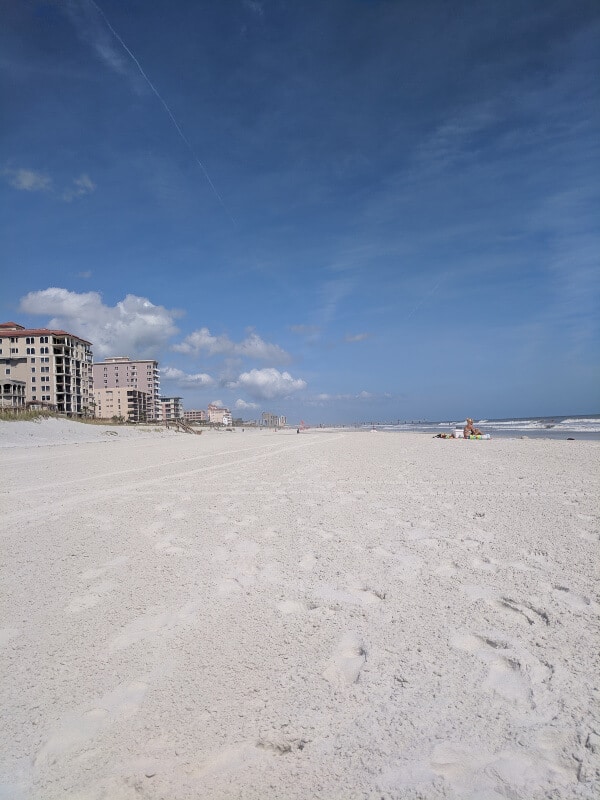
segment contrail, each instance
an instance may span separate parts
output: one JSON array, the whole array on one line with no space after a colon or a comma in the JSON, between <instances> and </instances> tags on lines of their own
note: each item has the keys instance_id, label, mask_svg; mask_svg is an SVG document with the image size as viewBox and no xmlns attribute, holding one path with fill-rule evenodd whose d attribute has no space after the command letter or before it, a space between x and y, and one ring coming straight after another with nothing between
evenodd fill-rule
<instances>
[{"instance_id":1,"label":"contrail","mask_svg":"<svg viewBox=\"0 0 600 800\"><path fill-rule=\"evenodd\" d=\"M407 322L429 297L431 297L439 287L440 283L439 280L434 287L425 295L422 298L409 313L405 321Z\"/></svg>"},{"instance_id":2,"label":"contrail","mask_svg":"<svg viewBox=\"0 0 600 800\"><path fill-rule=\"evenodd\" d=\"M145 81L163 106L179 135L203 173L206 179L213 191L216 197L234 225L236 224L234 219L216 188L207 171L204 165L197 155L166 102L148 77L137 58L113 27L103 11L94 0L88 0L96 9L103 19L109 30L134 63Z\"/></svg>"}]
</instances>

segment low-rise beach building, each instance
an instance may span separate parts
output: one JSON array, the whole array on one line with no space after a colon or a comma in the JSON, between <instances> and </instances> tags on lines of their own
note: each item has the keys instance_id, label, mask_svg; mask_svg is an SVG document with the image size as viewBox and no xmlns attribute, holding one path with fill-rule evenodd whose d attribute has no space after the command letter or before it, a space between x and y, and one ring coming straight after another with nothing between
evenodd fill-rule
<instances>
[{"instance_id":1,"label":"low-rise beach building","mask_svg":"<svg viewBox=\"0 0 600 800\"><path fill-rule=\"evenodd\" d=\"M3 410L12 410L17 411L25 409L26 401L26 381L12 380L4 378L0 386L0 408Z\"/></svg>"},{"instance_id":2,"label":"low-rise beach building","mask_svg":"<svg viewBox=\"0 0 600 800\"><path fill-rule=\"evenodd\" d=\"M150 401L150 394L130 387L120 387L118 388L94 388L93 392L95 407L95 417L101 419L111 419L116 417L133 423L146 422L148 418L148 405Z\"/></svg>"},{"instance_id":3,"label":"low-rise beach building","mask_svg":"<svg viewBox=\"0 0 600 800\"><path fill-rule=\"evenodd\" d=\"M189 422L204 422L208 421L207 412L201 409L197 410L184 410L184 419Z\"/></svg>"},{"instance_id":4,"label":"low-rise beach building","mask_svg":"<svg viewBox=\"0 0 600 800\"><path fill-rule=\"evenodd\" d=\"M184 413L182 399L181 397L160 397L160 405L161 409L159 417L161 421L179 420L184 418Z\"/></svg>"},{"instance_id":5,"label":"low-rise beach building","mask_svg":"<svg viewBox=\"0 0 600 800\"><path fill-rule=\"evenodd\" d=\"M14 322L0 323L0 381L20 381L25 383L25 406L48 408L65 415L77 417L92 416L92 346L90 342L64 330L40 328L29 329Z\"/></svg>"}]
</instances>

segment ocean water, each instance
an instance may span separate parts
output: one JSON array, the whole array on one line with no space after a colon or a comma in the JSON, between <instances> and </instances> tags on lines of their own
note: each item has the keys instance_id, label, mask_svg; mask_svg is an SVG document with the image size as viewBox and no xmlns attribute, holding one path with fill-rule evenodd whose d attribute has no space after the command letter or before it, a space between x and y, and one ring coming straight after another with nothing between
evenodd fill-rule
<instances>
[{"instance_id":1,"label":"ocean water","mask_svg":"<svg viewBox=\"0 0 600 800\"><path fill-rule=\"evenodd\" d=\"M600 414L593 415L518 418L506 419L483 419L474 421L474 425L484 433L489 433L492 437L515 438L521 437L563 439L571 438L600 440ZM456 428L464 428L465 420L447 420L443 421L408 421L395 424L364 424L359 427L365 430L374 429L384 431L414 431L434 434L451 432Z\"/></svg>"}]
</instances>

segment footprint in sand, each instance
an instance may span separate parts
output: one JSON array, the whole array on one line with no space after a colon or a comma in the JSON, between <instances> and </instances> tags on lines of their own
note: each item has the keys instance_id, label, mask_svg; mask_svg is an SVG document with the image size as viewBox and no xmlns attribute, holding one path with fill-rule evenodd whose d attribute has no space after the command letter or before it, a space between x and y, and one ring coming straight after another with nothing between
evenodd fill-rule
<instances>
[{"instance_id":1,"label":"footprint in sand","mask_svg":"<svg viewBox=\"0 0 600 800\"><path fill-rule=\"evenodd\" d=\"M80 576L81 581L93 581L103 576L108 572L113 570L126 564L129 559L125 556L121 556L107 562L100 567L86 570Z\"/></svg>"},{"instance_id":2,"label":"footprint in sand","mask_svg":"<svg viewBox=\"0 0 600 800\"><path fill-rule=\"evenodd\" d=\"M110 581L102 581L89 587L89 591L85 594L72 598L65 610L70 614L76 614L96 606L101 601L103 596L109 593L115 588L115 584Z\"/></svg>"},{"instance_id":3,"label":"footprint in sand","mask_svg":"<svg viewBox=\"0 0 600 800\"><path fill-rule=\"evenodd\" d=\"M242 591L246 588L238 579L234 577L235 578L226 578L218 583L217 589L220 594L225 595L231 594L237 592Z\"/></svg>"},{"instance_id":4,"label":"footprint in sand","mask_svg":"<svg viewBox=\"0 0 600 800\"><path fill-rule=\"evenodd\" d=\"M529 601L518 601L509 597L502 596L495 602L499 608L508 610L521 615L527 622L530 625L541 622L546 625L550 626L550 617L546 611Z\"/></svg>"},{"instance_id":5,"label":"footprint in sand","mask_svg":"<svg viewBox=\"0 0 600 800\"><path fill-rule=\"evenodd\" d=\"M39 766L63 754L84 744L105 728L120 720L132 717L137 711L145 696L148 686L145 681L139 680L118 687L110 692L75 711L66 712L59 725L42 746L35 760L35 765Z\"/></svg>"},{"instance_id":6,"label":"footprint in sand","mask_svg":"<svg viewBox=\"0 0 600 800\"><path fill-rule=\"evenodd\" d=\"M303 602L291 600L286 600L279 603L278 606L279 611L284 615L290 615L303 613L307 611L308 609L306 605Z\"/></svg>"},{"instance_id":7,"label":"footprint in sand","mask_svg":"<svg viewBox=\"0 0 600 800\"><path fill-rule=\"evenodd\" d=\"M290 753L303 750L308 741L285 731L273 731L259 736L255 742L247 741L215 751L204 758L199 767L194 773L194 779L209 777L217 774L235 772L253 763L277 756L283 756Z\"/></svg>"},{"instance_id":8,"label":"footprint in sand","mask_svg":"<svg viewBox=\"0 0 600 800\"><path fill-rule=\"evenodd\" d=\"M99 567L86 570L80 576L81 581L86 583L97 581L98 582L88 587L88 590L83 594L72 597L65 610L69 614L77 614L81 612L94 607L100 603L103 597L113 591L115 584L109 580L97 580L109 574L118 572L118 568L126 564L129 560L125 555L111 560Z\"/></svg>"},{"instance_id":9,"label":"footprint in sand","mask_svg":"<svg viewBox=\"0 0 600 800\"><path fill-rule=\"evenodd\" d=\"M530 599L524 600L520 600L507 596L502 596L498 597L494 591L488 587L476 585L463 585L462 590L471 598L475 600L484 600L491 606L506 612L519 616L523 622L529 625L542 624L547 626L551 626L551 620L547 611Z\"/></svg>"},{"instance_id":10,"label":"footprint in sand","mask_svg":"<svg viewBox=\"0 0 600 800\"><path fill-rule=\"evenodd\" d=\"M359 585L355 585L349 588L350 593L360 601L364 605L374 605L380 603L386 599L387 593L383 590L377 589L373 589L360 583Z\"/></svg>"},{"instance_id":11,"label":"footprint in sand","mask_svg":"<svg viewBox=\"0 0 600 800\"><path fill-rule=\"evenodd\" d=\"M362 669L366 660L366 651L361 641L356 635L346 634L341 640L322 674L329 683L336 687L340 687L357 683Z\"/></svg>"},{"instance_id":12,"label":"footprint in sand","mask_svg":"<svg viewBox=\"0 0 600 800\"><path fill-rule=\"evenodd\" d=\"M124 627L119 635L114 638L109 645L109 651L115 651L122 650L140 641L160 635L164 637L172 636L179 628L193 626L198 621L198 604L189 602L180 609L173 609L154 615L145 615L135 619Z\"/></svg>"},{"instance_id":13,"label":"footprint in sand","mask_svg":"<svg viewBox=\"0 0 600 800\"><path fill-rule=\"evenodd\" d=\"M476 655L487 667L487 675L482 684L483 688L496 694L511 704L517 706L524 706L530 709L537 708L536 696L545 688L544 684L552 675L552 668L541 663L530 653L504 637L495 635L487 636L467 633L457 634L451 639L452 646L462 651Z\"/></svg>"},{"instance_id":14,"label":"footprint in sand","mask_svg":"<svg viewBox=\"0 0 600 800\"><path fill-rule=\"evenodd\" d=\"M568 587L561 585L552 585L553 593L556 599L569 605L573 610L580 611L588 611L594 613L598 613L599 605L589 597L572 592Z\"/></svg>"},{"instance_id":15,"label":"footprint in sand","mask_svg":"<svg viewBox=\"0 0 600 800\"><path fill-rule=\"evenodd\" d=\"M185 552L184 548L173 543L173 538L169 535L168 535L154 543L154 549L158 552L166 554L179 554ZM189 544L189 540L184 540L178 537L177 541Z\"/></svg>"}]
</instances>

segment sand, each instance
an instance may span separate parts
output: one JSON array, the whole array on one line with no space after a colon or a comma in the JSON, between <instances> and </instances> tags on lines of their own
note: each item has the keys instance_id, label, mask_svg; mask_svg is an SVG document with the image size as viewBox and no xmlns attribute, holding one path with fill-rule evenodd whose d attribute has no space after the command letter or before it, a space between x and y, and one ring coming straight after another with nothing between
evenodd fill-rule
<instances>
[{"instance_id":1,"label":"sand","mask_svg":"<svg viewBox=\"0 0 600 800\"><path fill-rule=\"evenodd\" d=\"M334 431L205 433L201 436L53 422L0 424L2 551L0 798L45 800L232 799L246 800L440 798L496 799L597 798L600 794L598 539L599 442L504 439L472 442L437 440L428 435Z\"/></svg>"}]
</instances>

